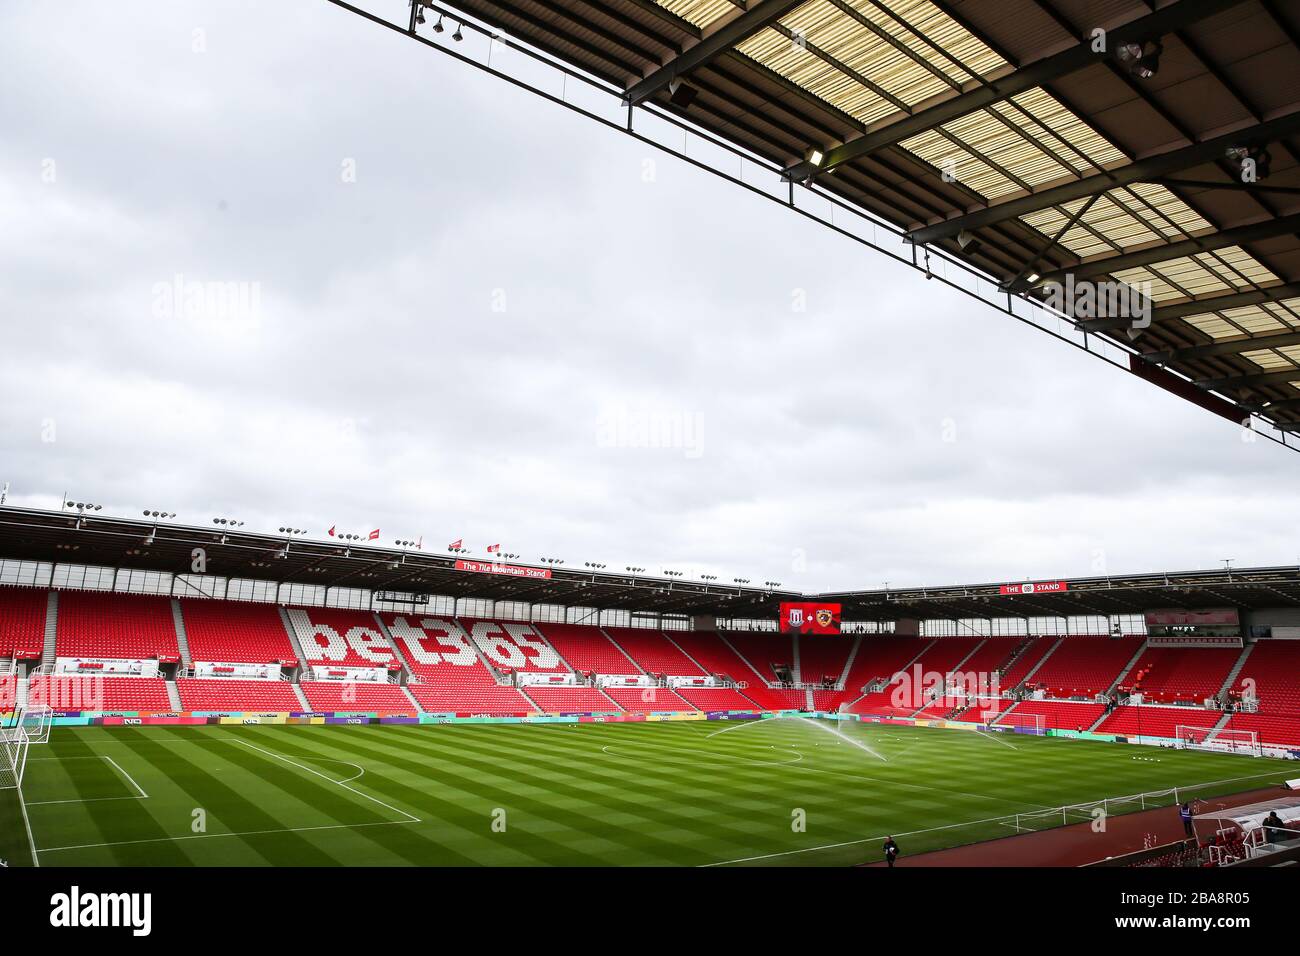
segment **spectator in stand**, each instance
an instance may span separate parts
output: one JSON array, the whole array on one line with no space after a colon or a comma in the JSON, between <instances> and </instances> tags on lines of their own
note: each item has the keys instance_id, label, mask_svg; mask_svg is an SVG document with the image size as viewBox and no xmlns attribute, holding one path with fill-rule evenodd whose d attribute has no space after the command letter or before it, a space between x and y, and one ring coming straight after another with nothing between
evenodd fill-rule
<instances>
[{"instance_id":1,"label":"spectator in stand","mask_svg":"<svg viewBox=\"0 0 1300 956\"><path fill-rule=\"evenodd\" d=\"M1281 842L1286 835L1282 832L1285 828L1285 824L1278 815L1274 809L1262 824L1265 829L1264 837L1266 842L1271 843Z\"/></svg>"},{"instance_id":2,"label":"spectator in stand","mask_svg":"<svg viewBox=\"0 0 1300 956\"><path fill-rule=\"evenodd\" d=\"M1186 837L1191 837L1195 835L1193 823L1193 813L1189 802L1183 802L1179 808L1179 817L1183 824Z\"/></svg>"},{"instance_id":3,"label":"spectator in stand","mask_svg":"<svg viewBox=\"0 0 1300 956\"><path fill-rule=\"evenodd\" d=\"M899 854L899 848L893 837L888 836L883 846L883 850L888 867L892 869Z\"/></svg>"}]
</instances>

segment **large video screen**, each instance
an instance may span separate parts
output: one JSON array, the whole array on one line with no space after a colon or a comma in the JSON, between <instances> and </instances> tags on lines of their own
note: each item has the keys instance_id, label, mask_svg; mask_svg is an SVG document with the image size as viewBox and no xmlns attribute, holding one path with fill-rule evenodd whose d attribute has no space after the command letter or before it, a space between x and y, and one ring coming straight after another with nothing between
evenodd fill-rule
<instances>
[{"instance_id":1,"label":"large video screen","mask_svg":"<svg viewBox=\"0 0 1300 956\"><path fill-rule=\"evenodd\" d=\"M837 603L805 602L783 602L780 606L780 627L782 631L806 634L839 634L841 625L841 605Z\"/></svg>"}]
</instances>

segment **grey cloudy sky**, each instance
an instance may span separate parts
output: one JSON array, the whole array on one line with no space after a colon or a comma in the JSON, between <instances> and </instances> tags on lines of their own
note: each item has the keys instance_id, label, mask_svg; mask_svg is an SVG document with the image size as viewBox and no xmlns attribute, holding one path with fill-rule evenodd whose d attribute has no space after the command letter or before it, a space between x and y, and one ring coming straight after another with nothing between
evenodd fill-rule
<instances>
[{"instance_id":1,"label":"grey cloudy sky","mask_svg":"<svg viewBox=\"0 0 1300 956\"><path fill-rule=\"evenodd\" d=\"M1096 573L1300 562L1300 458L1019 324L757 197L318 0L94 3L11 0L0 7L0 474L16 504L57 506L64 490L123 514L163 507L199 524L228 513L261 530L288 523L424 538L435 549L460 536L477 552L496 540L530 560L542 555L774 579L804 590L1046 578ZM259 294L256 323L170 308L159 289L183 281L245 284ZM401 20L404 0L370 0L369 7ZM646 424L666 431L673 447L647 447Z\"/></svg>"}]
</instances>

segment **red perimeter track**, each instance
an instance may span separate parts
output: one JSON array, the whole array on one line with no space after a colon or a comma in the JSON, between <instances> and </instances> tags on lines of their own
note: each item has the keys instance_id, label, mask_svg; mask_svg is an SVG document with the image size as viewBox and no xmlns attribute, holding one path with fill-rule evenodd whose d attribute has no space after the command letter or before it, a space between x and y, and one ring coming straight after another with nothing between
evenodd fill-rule
<instances>
[{"instance_id":1,"label":"red perimeter track","mask_svg":"<svg viewBox=\"0 0 1300 956\"><path fill-rule=\"evenodd\" d=\"M906 836L899 838L900 856L896 866L961 867L1076 867L1142 850L1149 845L1161 845L1184 839L1184 834L1176 805L1109 817L1105 833L1093 833L1091 821L906 857ZM1200 812L1239 806L1277 797L1280 791L1275 787L1209 799L1201 804ZM1213 824L1197 822L1198 833L1205 837ZM865 865L883 867L884 862Z\"/></svg>"}]
</instances>

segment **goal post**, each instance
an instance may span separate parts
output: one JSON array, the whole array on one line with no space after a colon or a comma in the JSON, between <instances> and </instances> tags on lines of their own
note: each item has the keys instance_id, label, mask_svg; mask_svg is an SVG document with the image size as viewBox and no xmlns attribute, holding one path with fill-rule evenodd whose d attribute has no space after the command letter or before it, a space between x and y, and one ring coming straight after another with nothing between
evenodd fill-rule
<instances>
[{"instance_id":1,"label":"goal post","mask_svg":"<svg viewBox=\"0 0 1300 956\"><path fill-rule=\"evenodd\" d=\"M34 744L43 744L48 742L51 723L51 711L43 706L16 711L8 720L0 722L0 790L21 788L29 747Z\"/></svg>"},{"instance_id":2,"label":"goal post","mask_svg":"<svg viewBox=\"0 0 1300 956\"><path fill-rule=\"evenodd\" d=\"M1256 731L1232 728L1219 728L1188 725L1177 725L1176 730L1177 749L1192 749L1245 754L1260 756L1262 751Z\"/></svg>"},{"instance_id":3,"label":"goal post","mask_svg":"<svg viewBox=\"0 0 1300 956\"><path fill-rule=\"evenodd\" d=\"M981 713L981 722L990 725L996 722L999 727L1010 728L1017 732L1041 735L1045 732L1043 715L1034 713L1018 713L1014 709L1009 711L987 711Z\"/></svg>"}]
</instances>

